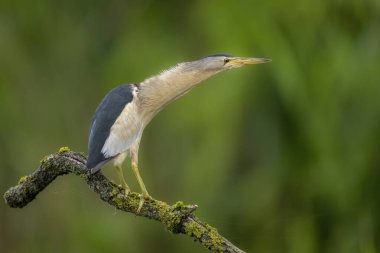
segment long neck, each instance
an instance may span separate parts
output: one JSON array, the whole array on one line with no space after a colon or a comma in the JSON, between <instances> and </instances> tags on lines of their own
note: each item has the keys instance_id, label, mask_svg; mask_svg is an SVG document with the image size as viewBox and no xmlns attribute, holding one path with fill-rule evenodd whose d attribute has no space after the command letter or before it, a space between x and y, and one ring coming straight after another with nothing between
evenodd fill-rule
<instances>
[{"instance_id":1,"label":"long neck","mask_svg":"<svg viewBox=\"0 0 380 253\"><path fill-rule=\"evenodd\" d=\"M219 72L220 71L209 71L202 69L200 69L196 62L187 62L185 63L181 63L170 69L166 70L155 76L149 78L145 80L140 84L138 96L142 115L145 121L149 122L154 116L157 113L164 107L171 102L183 95L197 84Z\"/></svg>"}]
</instances>

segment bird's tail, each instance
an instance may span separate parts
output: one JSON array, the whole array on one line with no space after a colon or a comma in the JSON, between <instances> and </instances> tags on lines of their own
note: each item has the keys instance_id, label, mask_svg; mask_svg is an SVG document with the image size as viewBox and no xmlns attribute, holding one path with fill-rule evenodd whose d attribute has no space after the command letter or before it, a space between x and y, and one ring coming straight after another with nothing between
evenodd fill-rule
<instances>
[{"instance_id":1,"label":"bird's tail","mask_svg":"<svg viewBox=\"0 0 380 253\"><path fill-rule=\"evenodd\" d=\"M100 162L94 167L90 169L90 173L93 174L94 174L101 170L101 168L113 158L114 157L111 157L107 159Z\"/></svg>"}]
</instances>

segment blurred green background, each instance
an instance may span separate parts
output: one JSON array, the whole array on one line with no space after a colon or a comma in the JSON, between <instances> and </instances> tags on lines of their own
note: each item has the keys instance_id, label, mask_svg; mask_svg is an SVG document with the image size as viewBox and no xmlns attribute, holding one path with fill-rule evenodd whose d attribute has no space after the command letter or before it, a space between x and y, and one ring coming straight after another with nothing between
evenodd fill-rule
<instances>
[{"instance_id":1,"label":"blurred green background","mask_svg":"<svg viewBox=\"0 0 380 253\"><path fill-rule=\"evenodd\" d=\"M98 103L109 90L122 83L137 82L179 62L197 59L209 54L218 53L271 58L274 62L222 73L210 79L160 113L145 131L140 150L140 164L142 175L150 193L156 198L172 203L178 200L199 205L197 215L212 225L238 246L249 252L353 252L374 253L380 250L380 1L302 0L233 1L229 0L195 1L96 1L0 0L0 193L15 184L20 177L35 171L41 158L65 145L76 151L87 152L88 127L93 113ZM167 233L159 223L118 211L98 199L77 176L65 176L57 179L24 209L12 209L0 202L0 252L208 252L188 238ZM137 191L138 186L126 162L127 182ZM115 171L109 165L104 171L109 178L117 179Z\"/></svg>"}]
</instances>

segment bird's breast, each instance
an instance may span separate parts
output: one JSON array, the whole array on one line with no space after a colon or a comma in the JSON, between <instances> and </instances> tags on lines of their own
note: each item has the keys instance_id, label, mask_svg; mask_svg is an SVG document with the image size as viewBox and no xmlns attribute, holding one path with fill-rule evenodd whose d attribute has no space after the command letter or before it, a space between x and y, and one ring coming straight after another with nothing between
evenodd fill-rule
<instances>
[{"instance_id":1,"label":"bird's breast","mask_svg":"<svg viewBox=\"0 0 380 253\"><path fill-rule=\"evenodd\" d=\"M135 101L130 102L132 103L127 104L111 128L110 134L105 143L102 149L103 154L107 157L114 156L123 152L129 149L135 142L141 138L143 127L142 123L141 118L138 112Z\"/></svg>"}]
</instances>

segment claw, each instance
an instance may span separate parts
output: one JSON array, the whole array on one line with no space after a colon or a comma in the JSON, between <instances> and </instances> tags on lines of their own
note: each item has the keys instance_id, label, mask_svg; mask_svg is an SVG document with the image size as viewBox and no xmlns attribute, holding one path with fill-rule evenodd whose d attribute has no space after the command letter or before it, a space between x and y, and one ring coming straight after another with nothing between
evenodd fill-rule
<instances>
[{"instance_id":1,"label":"claw","mask_svg":"<svg viewBox=\"0 0 380 253\"><path fill-rule=\"evenodd\" d=\"M129 188L125 188L122 186L123 190L124 189L124 193L126 194L123 194L127 197L131 191L130 190Z\"/></svg>"},{"instance_id":2,"label":"claw","mask_svg":"<svg viewBox=\"0 0 380 253\"><path fill-rule=\"evenodd\" d=\"M140 198L139 205L137 211L138 214L140 212L142 207L145 202L145 200L147 200L151 198L150 195L142 193L143 194L139 194Z\"/></svg>"},{"instance_id":3,"label":"claw","mask_svg":"<svg viewBox=\"0 0 380 253\"><path fill-rule=\"evenodd\" d=\"M139 213L143 205L145 200L144 199L144 195L143 197L140 193L140 200L139 205L137 211L137 213Z\"/></svg>"}]
</instances>

